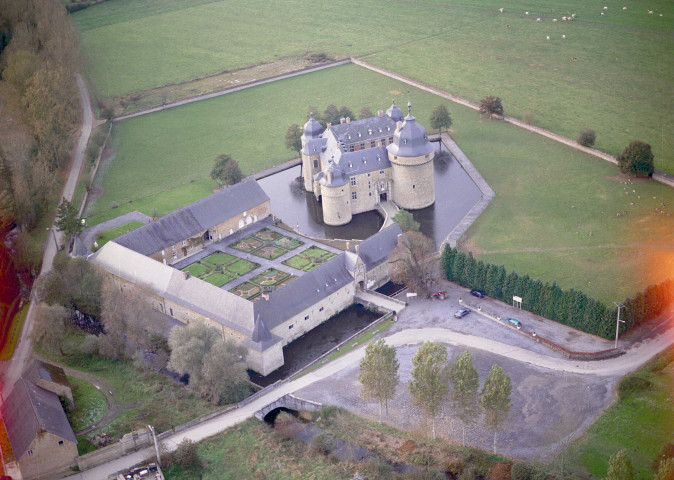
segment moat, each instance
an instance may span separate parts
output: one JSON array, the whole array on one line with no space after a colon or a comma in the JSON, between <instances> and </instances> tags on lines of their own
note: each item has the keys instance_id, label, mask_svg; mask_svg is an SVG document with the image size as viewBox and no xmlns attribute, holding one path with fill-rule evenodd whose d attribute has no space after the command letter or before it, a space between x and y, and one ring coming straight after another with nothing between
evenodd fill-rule
<instances>
[{"instance_id":1,"label":"moat","mask_svg":"<svg viewBox=\"0 0 674 480\"><path fill-rule=\"evenodd\" d=\"M296 180L300 173L300 165L259 180L259 184L271 199L274 214L288 225L298 229L299 233L316 238L365 239L377 232L383 224L383 218L374 211L354 215L353 220L347 225L335 227L326 225L322 222L320 205L316 202L312 193L304 191ZM459 163L451 155L434 161L435 187L435 202L432 206L412 212L416 221L420 223L422 233L433 239L437 246L441 244L452 230L481 197L481 192ZM437 149L441 143L433 142Z\"/></svg>"}]
</instances>

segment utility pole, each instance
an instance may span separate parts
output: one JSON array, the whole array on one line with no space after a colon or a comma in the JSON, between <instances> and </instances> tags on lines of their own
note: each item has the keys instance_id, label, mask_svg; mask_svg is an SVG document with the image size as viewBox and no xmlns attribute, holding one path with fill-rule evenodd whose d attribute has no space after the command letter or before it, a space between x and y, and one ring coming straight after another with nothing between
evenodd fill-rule
<instances>
[{"instance_id":1,"label":"utility pole","mask_svg":"<svg viewBox=\"0 0 674 480\"><path fill-rule=\"evenodd\" d=\"M620 323L625 323L625 321L624 320L620 320L620 312L621 308L625 308L625 307L622 303L618 302L613 302L617 309L616 331L615 342L614 348L617 349L618 342L619 324Z\"/></svg>"}]
</instances>

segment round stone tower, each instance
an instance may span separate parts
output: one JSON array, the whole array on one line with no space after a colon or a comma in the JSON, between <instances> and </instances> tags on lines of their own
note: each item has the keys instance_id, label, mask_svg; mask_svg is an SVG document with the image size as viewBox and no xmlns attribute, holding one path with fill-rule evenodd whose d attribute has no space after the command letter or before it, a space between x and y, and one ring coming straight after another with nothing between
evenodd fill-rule
<instances>
[{"instance_id":1,"label":"round stone tower","mask_svg":"<svg viewBox=\"0 0 674 480\"><path fill-rule=\"evenodd\" d=\"M309 191L313 191L313 179L315 174L321 171L320 153L321 151L313 140L320 139L323 129L320 123L313 118L313 114L311 114L309 119L305 124L303 128L303 134L301 138L302 144L302 168L305 190Z\"/></svg>"},{"instance_id":2,"label":"round stone tower","mask_svg":"<svg viewBox=\"0 0 674 480\"><path fill-rule=\"evenodd\" d=\"M349 184L349 177L345 176L343 172L335 162L330 162L326 171L319 173L316 178L319 185L323 214L323 221L325 224L335 226L347 224L352 220L352 212L349 199L351 195Z\"/></svg>"},{"instance_id":3,"label":"round stone tower","mask_svg":"<svg viewBox=\"0 0 674 480\"><path fill-rule=\"evenodd\" d=\"M435 149L429 141L424 127L418 123L411 113L411 104L408 103L408 113L403 122L398 122L392 145L388 145L388 154L392 167L392 200L401 208L409 210L421 209L433 204L435 200L434 189L434 176L433 161Z\"/></svg>"}]
</instances>

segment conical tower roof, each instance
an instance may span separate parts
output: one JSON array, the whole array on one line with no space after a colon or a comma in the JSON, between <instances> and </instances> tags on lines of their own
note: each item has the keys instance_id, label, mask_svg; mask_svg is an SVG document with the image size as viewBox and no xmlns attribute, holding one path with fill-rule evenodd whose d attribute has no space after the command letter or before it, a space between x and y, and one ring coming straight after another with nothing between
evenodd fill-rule
<instances>
[{"instance_id":1,"label":"conical tower roof","mask_svg":"<svg viewBox=\"0 0 674 480\"><path fill-rule=\"evenodd\" d=\"M251 340L256 343L260 343L271 340L272 336L264 321L260 318L259 313L255 320L253 333L251 337Z\"/></svg>"},{"instance_id":2,"label":"conical tower roof","mask_svg":"<svg viewBox=\"0 0 674 480\"><path fill-rule=\"evenodd\" d=\"M401 109L395 104L394 98L391 106L386 112L388 116L396 122L404 120L403 119L403 113Z\"/></svg>"},{"instance_id":3,"label":"conical tower roof","mask_svg":"<svg viewBox=\"0 0 674 480\"><path fill-rule=\"evenodd\" d=\"M429 141L425 128L421 124L417 123L415 118L411 113L411 104L408 102L408 114L405 118L401 128L395 132L393 142L388 148L390 154L406 157L416 157L425 155L434 151L433 145Z\"/></svg>"}]
</instances>

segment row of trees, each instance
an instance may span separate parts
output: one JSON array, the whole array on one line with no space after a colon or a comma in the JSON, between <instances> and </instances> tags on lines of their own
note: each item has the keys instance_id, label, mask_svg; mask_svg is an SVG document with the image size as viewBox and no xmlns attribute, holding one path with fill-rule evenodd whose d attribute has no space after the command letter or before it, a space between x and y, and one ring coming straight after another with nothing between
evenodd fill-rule
<instances>
[{"instance_id":1,"label":"row of trees","mask_svg":"<svg viewBox=\"0 0 674 480\"><path fill-rule=\"evenodd\" d=\"M577 290L563 290L555 283L544 283L537 279L532 279L527 275L521 276L514 272L507 273L504 266L486 263L475 259L470 252L466 254L457 249L446 246L442 254L442 267L448 279L469 288L483 290L488 296L510 303L514 295L521 297L524 309L534 313L570 326L576 329L608 338L614 336L614 327L617 311L615 307L609 307ZM633 298L626 299L624 303L626 307L622 317L626 321L621 327L623 332L663 312L665 307L674 299L674 278L660 284L648 287L643 293L639 293Z\"/></svg>"},{"instance_id":2,"label":"row of trees","mask_svg":"<svg viewBox=\"0 0 674 480\"><path fill-rule=\"evenodd\" d=\"M496 454L496 435L498 430L508 418L512 404L511 399L512 387L511 378L497 365L493 365L479 392L479 375L468 350L457 356L451 364L448 360L446 347L435 342L427 342L420 346L412 361L413 369L408 386L414 405L420 408L432 423L433 439L437 438L435 421L449 399L456 414L461 420L463 425L463 445L465 445L465 426L475 422L483 410L486 424L494 432L493 449ZM379 402L381 423L384 406L388 412L388 401L394 397L399 380L399 363L396 358L396 348L388 345L381 339L369 344L361 361L359 379L362 385L361 395L367 400L375 400Z\"/></svg>"},{"instance_id":3,"label":"row of trees","mask_svg":"<svg viewBox=\"0 0 674 480\"><path fill-rule=\"evenodd\" d=\"M41 215L48 209L58 185L55 171L68 161L72 143L72 138L79 115L79 104L74 74L78 64L78 40L63 6L57 0L29 0L22 2L0 0L0 35L5 45L0 54L0 68L2 79L0 93L9 127L0 132L0 162L2 198L0 205L4 219L16 222L27 228L34 227Z\"/></svg>"}]
</instances>

